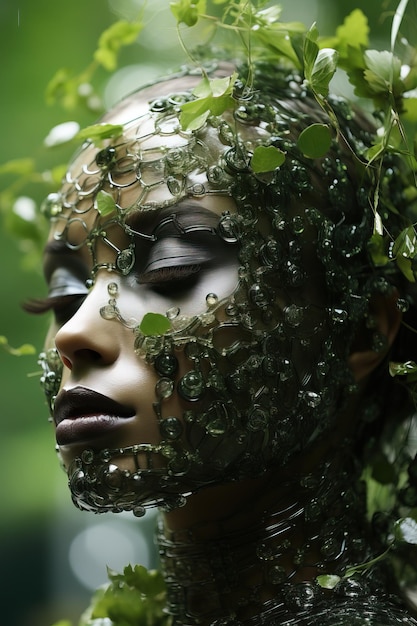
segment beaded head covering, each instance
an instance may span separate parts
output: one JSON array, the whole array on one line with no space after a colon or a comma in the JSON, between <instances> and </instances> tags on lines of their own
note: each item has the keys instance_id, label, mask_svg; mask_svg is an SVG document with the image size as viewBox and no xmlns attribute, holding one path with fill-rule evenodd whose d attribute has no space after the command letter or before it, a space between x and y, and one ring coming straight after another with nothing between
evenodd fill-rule
<instances>
[{"instance_id":1,"label":"beaded head covering","mask_svg":"<svg viewBox=\"0 0 417 626\"><path fill-rule=\"evenodd\" d=\"M180 129L179 107L194 96L182 87L182 77L167 84L167 94L149 102L149 110L123 124L116 135L99 146L87 142L68 171L61 193L50 195L43 206L52 219L53 236L73 251L87 245L92 257L92 271L86 288L80 291L86 295L99 271L109 271L109 302L99 312L110 324L121 323L130 328L137 358L145 360L156 373L154 416L159 426L160 440L153 445L138 441L127 447L94 452L88 448L66 468L73 499L78 507L98 512L132 510L140 516L146 506L158 505L168 509L182 505L186 497L204 486L258 476L271 467L282 467L334 425L347 400L358 390L347 362L357 331L365 329L371 350L385 349L385 338L374 330L369 304L375 294L389 295L404 282L395 265L376 266L367 247L375 225L372 204L376 184L373 170L365 166L363 156L373 137L373 127L340 98L330 99L341 133L334 133L328 152L316 160L304 155L296 141L301 132L313 122L322 122L324 113L304 86L298 73L260 63L255 68L251 98L239 96L239 78L235 84L235 97L240 102L233 112L210 116L191 132ZM190 313L175 304L166 311L154 313L150 331L141 320L127 319L118 306L118 288L111 275L120 277L120 285L141 273L139 258L147 249L150 260L157 246L166 251L172 238L179 239L186 282L215 255L238 264L230 293L218 294L214 284L201 311ZM387 157L380 173L380 212L384 214L394 237L403 227L403 217L390 210L392 205L406 209L403 175L392 157ZM41 355L44 388L52 409L60 383L60 362L54 350ZM253 159L259 146L285 154L285 160L277 167L259 167ZM229 203L228 209L209 218L201 212L200 200L220 196ZM97 253L98 241L114 252L114 262L100 263ZM183 412L173 415L166 409L173 394L179 397ZM108 232L116 227L126 236L122 247ZM136 227L137 216L147 214L153 227ZM129 98L129 112L143 97L141 92ZM364 415L369 421L372 404L364 402ZM105 121L117 121L117 108ZM132 469L124 469L126 458L133 460ZM399 306L405 310L409 303L401 296Z\"/></svg>"}]
</instances>

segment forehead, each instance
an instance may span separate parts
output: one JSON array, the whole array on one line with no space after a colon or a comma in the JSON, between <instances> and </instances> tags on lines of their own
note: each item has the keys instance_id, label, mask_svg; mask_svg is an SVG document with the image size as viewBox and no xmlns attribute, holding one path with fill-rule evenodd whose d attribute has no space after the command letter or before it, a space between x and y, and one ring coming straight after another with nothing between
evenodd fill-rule
<instances>
[{"instance_id":1,"label":"forehead","mask_svg":"<svg viewBox=\"0 0 417 626\"><path fill-rule=\"evenodd\" d=\"M123 134L98 145L90 143L83 147L69 167L60 193L52 198L50 214L52 218L51 238L65 238L71 246L88 236L92 229L102 222L104 213L108 213L112 204L121 222L126 223L135 214L176 205L186 198L192 198L206 208L219 214L226 210L233 210L235 203L229 198L231 178L227 174L221 164L225 152L230 148L230 144L221 140L218 129L210 125L200 132L184 132L180 127L178 107L174 103L183 98L190 97L190 93L180 92L148 100L154 93L148 90L104 119L106 123L116 124L123 123ZM136 117L125 122L134 112Z\"/></svg>"}]
</instances>

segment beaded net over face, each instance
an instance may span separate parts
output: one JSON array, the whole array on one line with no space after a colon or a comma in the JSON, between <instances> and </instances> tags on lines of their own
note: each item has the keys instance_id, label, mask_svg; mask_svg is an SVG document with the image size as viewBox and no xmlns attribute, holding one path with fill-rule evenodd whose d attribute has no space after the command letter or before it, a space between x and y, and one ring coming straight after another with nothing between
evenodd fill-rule
<instances>
[{"instance_id":1,"label":"beaded net over face","mask_svg":"<svg viewBox=\"0 0 417 626\"><path fill-rule=\"evenodd\" d=\"M373 217L369 199L373 193L371 173L354 165L370 139L344 101L333 102L342 128L348 128L349 149L335 138L330 153L318 162L303 157L296 145L296 136L321 111L303 90L298 77L283 72L279 79L261 75L253 96L229 115L209 118L198 131L184 132L180 129L178 105L193 96L188 92L174 93L150 103L148 113L124 125L123 135L97 149L89 143L69 170L61 193L50 196L44 205L53 222L54 236L75 251L87 246L92 257L91 287L99 271L109 271L109 303L99 311L104 318L131 327L135 353L156 371L154 418L159 424L160 440L157 444L134 442L128 447L95 451L88 449L66 469L74 502L78 507L98 512L132 510L140 516L146 506L157 505L167 509L183 505L186 496L204 486L258 476L273 466L282 467L333 425L346 400L357 390L346 361L358 326L373 324L367 308L372 295L391 293L390 277L371 267L366 245L372 233ZM189 316L174 304L165 313L171 327L164 333L144 334L139 323L126 319L117 304L118 291L111 274L120 275L120 286L137 272L137 249L163 241L162 230L168 223L185 242L208 232L217 254L235 255L239 268L234 292L220 298L215 285L206 298L206 309ZM181 217L179 208L184 201L219 196L233 199L233 207L207 223L198 216ZM283 165L271 172L255 173L251 165L252 152L259 145L275 145L287 155ZM55 350L42 354L43 385L52 409L60 384L60 362ZM152 230L134 228L136 214L162 214L162 221ZM184 410L175 416L166 412L166 400L177 394ZM114 252L114 262L100 263L96 249L103 244ZM386 193L399 195L394 166ZM383 337L374 331L372 349L379 350L385 346ZM125 458L133 459L132 470L121 469ZM122 237L108 237L109 229L119 229ZM111 211L101 209L110 196Z\"/></svg>"}]
</instances>

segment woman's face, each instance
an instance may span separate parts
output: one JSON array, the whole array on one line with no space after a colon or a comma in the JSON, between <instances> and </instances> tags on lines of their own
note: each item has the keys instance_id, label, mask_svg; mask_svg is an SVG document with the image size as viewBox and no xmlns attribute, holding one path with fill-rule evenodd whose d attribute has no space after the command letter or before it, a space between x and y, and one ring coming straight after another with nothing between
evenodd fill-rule
<instances>
[{"instance_id":1,"label":"woman's face","mask_svg":"<svg viewBox=\"0 0 417 626\"><path fill-rule=\"evenodd\" d=\"M272 459L283 462L307 442L318 426L315 415L328 408L331 399L321 392L327 369L320 348L327 336L325 308L310 304L317 299L313 283L301 279L301 239L312 226L287 206L287 218L267 220L240 190L238 202L231 198L234 174L229 155L235 148L230 127L212 125L197 133L183 133L168 98L148 105L153 93L149 90L134 102L141 115L125 126L124 134L101 147L87 146L73 162L60 195L48 200L53 223L45 253L45 271L56 321L50 333L63 365L58 395L52 404L58 448L68 474L74 502L80 507L98 511L132 509L141 515L143 505L179 506L186 496L203 486L260 474ZM253 135L246 129L247 146L266 134L260 128ZM52 354L43 363L46 370L59 370ZM164 320L165 327L151 326Z\"/></svg>"}]
</instances>

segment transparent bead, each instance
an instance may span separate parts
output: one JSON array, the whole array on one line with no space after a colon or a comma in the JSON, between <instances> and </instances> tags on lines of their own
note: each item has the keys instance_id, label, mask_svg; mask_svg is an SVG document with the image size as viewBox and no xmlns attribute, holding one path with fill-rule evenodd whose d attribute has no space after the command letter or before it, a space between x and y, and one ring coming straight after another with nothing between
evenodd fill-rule
<instances>
[{"instance_id":1,"label":"transparent bead","mask_svg":"<svg viewBox=\"0 0 417 626\"><path fill-rule=\"evenodd\" d=\"M167 439L173 440L177 439L182 435L183 429L182 424L178 418L174 417L168 417L161 421L160 426L160 431L162 436Z\"/></svg>"},{"instance_id":2,"label":"transparent bead","mask_svg":"<svg viewBox=\"0 0 417 626\"><path fill-rule=\"evenodd\" d=\"M50 193L46 198L41 205L41 211L46 217L51 218L61 213L63 209L61 195L58 193Z\"/></svg>"},{"instance_id":3,"label":"transparent bead","mask_svg":"<svg viewBox=\"0 0 417 626\"><path fill-rule=\"evenodd\" d=\"M101 168L106 168L110 165L116 161L116 152L115 148L110 147L106 147L97 153L95 159L97 165Z\"/></svg>"},{"instance_id":4,"label":"transparent bead","mask_svg":"<svg viewBox=\"0 0 417 626\"><path fill-rule=\"evenodd\" d=\"M209 308L210 308L214 306L218 303L218 299L219 300L217 295L213 293L209 293L206 297L206 303Z\"/></svg>"},{"instance_id":5,"label":"transparent bead","mask_svg":"<svg viewBox=\"0 0 417 626\"><path fill-rule=\"evenodd\" d=\"M111 296L113 298L117 296L118 292L118 286L116 283L112 282L108 284L107 289L109 296Z\"/></svg>"},{"instance_id":6,"label":"transparent bead","mask_svg":"<svg viewBox=\"0 0 417 626\"><path fill-rule=\"evenodd\" d=\"M178 307L172 307L166 311L166 317L171 321L175 320L178 317L180 313L180 308Z\"/></svg>"},{"instance_id":7,"label":"transparent bead","mask_svg":"<svg viewBox=\"0 0 417 626\"><path fill-rule=\"evenodd\" d=\"M400 298L397 301L396 305L398 310L403 313L407 312L409 308L409 303L406 299Z\"/></svg>"},{"instance_id":8,"label":"transparent bead","mask_svg":"<svg viewBox=\"0 0 417 626\"><path fill-rule=\"evenodd\" d=\"M117 318L117 311L114 305L108 305L100 308L100 315L103 319L108 320L112 320L116 318Z\"/></svg>"},{"instance_id":9,"label":"transparent bead","mask_svg":"<svg viewBox=\"0 0 417 626\"><path fill-rule=\"evenodd\" d=\"M116 259L116 267L123 275L127 275L131 270L135 263L135 254L133 248L128 248L119 252Z\"/></svg>"},{"instance_id":10,"label":"transparent bead","mask_svg":"<svg viewBox=\"0 0 417 626\"><path fill-rule=\"evenodd\" d=\"M305 227L303 218L300 216L295 216L292 220L292 226L293 232L297 234L301 234L303 232Z\"/></svg>"},{"instance_id":11,"label":"transparent bead","mask_svg":"<svg viewBox=\"0 0 417 626\"><path fill-rule=\"evenodd\" d=\"M84 463L88 465L92 463L94 459L94 454L93 450L89 449L85 450L84 450L81 455L81 458Z\"/></svg>"},{"instance_id":12,"label":"transparent bead","mask_svg":"<svg viewBox=\"0 0 417 626\"><path fill-rule=\"evenodd\" d=\"M162 378L156 383L155 388L156 394L159 399L164 399L168 398L172 395L174 387L173 381L167 378Z\"/></svg>"},{"instance_id":13,"label":"transparent bead","mask_svg":"<svg viewBox=\"0 0 417 626\"><path fill-rule=\"evenodd\" d=\"M299 307L293 304L284 309L284 314L285 320L290 326L295 327L299 326L303 320L304 314L303 308Z\"/></svg>"},{"instance_id":14,"label":"transparent bead","mask_svg":"<svg viewBox=\"0 0 417 626\"><path fill-rule=\"evenodd\" d=\"M225 242L230 243L236 243L238 239L239 235L239 229L238 224L236 218L232 216L226 212L221 218L219 222L218 229L218 234Z\"/></svg>"},{"instance_id":15,"label":"transparent bead","mask_svg":"<svg viewBox=\"0 0 417 626\"><path fill-rule=\"evenodd\" d=\"M181 396L186 400L191 401L197 401L201 398L203 394L205 389L204 382L203 378L200 372L195 371L191 371L184 375L178 384L178 391Z\"/></svg>"},{"instance_id":16,"label":"transparent bead","mask_svg":"<svg viewBox=\"0 0 417 626\"><path fill-rule=\"evenodd\" d=\"M275 584L281 584L287 580L287 575L284 567L276 565L269 568L267 576L270 583Z\"/></svg>"},{"instance_id":17,"label":"transparent bead","mask_svg":"<svg viewBox=\"0 0 417 626\"><path fill-rule=\"evenodd\" d=\"M259 408L255 408L249 415L248 424L248 428L253 431L265 430L268 422L268 416L266 412Z\"/></svg>"},{"instance_id":18,"label":"transparent bead","mask_svg":"<svg viewBox=\"0 0 417 626\"><path fill-rule=\"evenodd\" d=\"M164 377L174 377L178 370L178 359L173 355L164 353L159 355L155 360L154 366L158 373L159 374Z\"/></svg>"}]
</instances>

